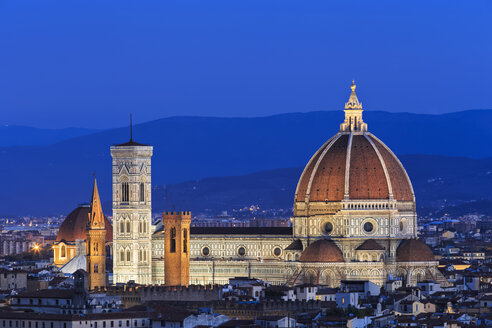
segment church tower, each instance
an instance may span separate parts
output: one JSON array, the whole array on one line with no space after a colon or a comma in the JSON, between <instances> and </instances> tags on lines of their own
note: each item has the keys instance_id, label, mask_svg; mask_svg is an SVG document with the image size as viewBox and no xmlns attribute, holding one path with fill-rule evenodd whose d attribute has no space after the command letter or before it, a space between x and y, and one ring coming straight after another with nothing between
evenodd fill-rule
<instances>
[{"instance_id":1,"label":"church tower","mask_svg":"<svg viewBox=\"0 0 492 328\"><path fill-rule=\"evenodd\" d=\"M165 285L170 286L188 286L190 279L190 234L191 212L163 212L164 236L164 253L165 251L164 261Z\"/></svg>"},{"instance_id":2,"label":"church tower","mask_svg":"<svg viewBox=\"0 0 492 328\"><path fill-rule=\"evenodd\" d=\"M131 280L138 284L152 284L151 229L151 157L153 153L153 147L135 142L132 137L129 142L111 147L113 188L113 283L126 283Z\"/></svg>"},{"instance_id":3,"label":"church tower","mask_svg":"<svg viewBox=\"0 0 492 328\"><path fill-rule=\"evenodd\" d=\"M106 254L105 250L106 238L106 231L105 222L98 191L96 179L94 179L94 183L90 209L86 234L86 257L87 271L89 275L89 290L93 290L97 287L101 288L106 286L106 270L105 266L106 262Z\"/></svg>"}]
</instances>

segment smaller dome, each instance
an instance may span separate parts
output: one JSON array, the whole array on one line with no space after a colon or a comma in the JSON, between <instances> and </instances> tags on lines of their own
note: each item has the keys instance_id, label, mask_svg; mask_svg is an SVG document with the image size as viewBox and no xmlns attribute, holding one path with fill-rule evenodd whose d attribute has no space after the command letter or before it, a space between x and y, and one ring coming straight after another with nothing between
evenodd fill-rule
<instances>
[{"instance_id":1,"label":"smaller dome","mask_svg":"<svg viewBox=\"0 0 492 328\"><path fill-rule=\"evenodd\" d=\"M381 245L374 240L372 239L368 239L370 240L367 240L356 249L357 250L372 250L379 251L386 250Z\"/></svg>"},{"instance_id":2,"label":"smaller dome","mask_svg":"<svg viewBox=\"0 0 492 328\"><path fill-rule=\"evenodd\" d=\"M74 242L78 239L86 240L87 225L89 217L90 207L89 205L80 205L67 216L61 225L58 232L56 240L58 242L64 240L67 242ZM106 234L106 242L112 242L113 236L112 226L108 219L104 217L105 222Z\"/></svg>"},{"instance_id":3,"label":"smaller dome","mask_svg":"<svg viewBox=\"0 0 492 328\"><path fill-rule=\"evenodd\" d=\"M435 257L432 251L423 241L416 239L407 239L402 241L397 249L396 254L396 258L397 262L422 262L435 261Z\"/></svg>"},{"instance_id":4,"label":"smaller dome","mask_svg":"<svg viewBox=\"0 0 492 328\"><path fill-rule=\"evenodd\" d=\"M345 262L344 258L342 253L338 247L333 241L326 239L320 239L308 246L302 253L300 258L300 262Z\"/></svg>"}]
</instances>

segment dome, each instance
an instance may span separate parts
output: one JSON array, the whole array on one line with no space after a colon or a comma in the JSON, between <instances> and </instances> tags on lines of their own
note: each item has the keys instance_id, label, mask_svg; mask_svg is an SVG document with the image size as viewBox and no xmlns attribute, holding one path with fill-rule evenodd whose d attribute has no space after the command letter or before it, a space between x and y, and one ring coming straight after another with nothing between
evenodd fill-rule
<instances>
[{"instance_id":1,"label":"dome","mask_svg":"<svg viewBox=\"0 0 492 328\"><path fill-rule=\"evenodd\" d=\"M304 169L296 189L295 202L338 202L344 200L383 200L392 198L398 201L414 202L414 192L409 178L400 161L386 145L373 135L367 131L367 125L362 120L362 107L355 94L355 85L353 84L351 97L345 107L345 121L341 125L340 132L326 142L314 155Z\"/></svg>"},{"instance_id":2,"label":"dome","mask_svg":"<svg viewBox=\"0 0 492 328\"><path fill-rule=\"evenodd\" d=\"M344 258L342 253L338 247L333 241L326 239L320 239L313 243L308 246L302 253L300 258L300 262L345 262Z\"/></svg>"},{"instance_id":3,"label":"dome","mask_svg":"<svg viewBox=\"0 0 492 328\"><path fill-rule=\"evenodd\" d=\"M90 209L90 205L81 205L74 210L68 215L60 226L56 240L57 242L63 240L69 242L73 242L78 239L86 240L86 231L89 215ZM112 242L113 236L112 226L108 219L104 217L105 221L106 233L106 241Z\"/></svg>"},{"instance_id":4,"label":"dome","mask_svg":"<svg viewBox=\"0 0 492 328\"><path fill-rule=\"evenodd\" d=\"M416 239L407 239L403 240L397 249L396 254L396 258L397 262L424 262L435 261L435 257L432 251L423 241Z\"/></svg>"}]
</instances>

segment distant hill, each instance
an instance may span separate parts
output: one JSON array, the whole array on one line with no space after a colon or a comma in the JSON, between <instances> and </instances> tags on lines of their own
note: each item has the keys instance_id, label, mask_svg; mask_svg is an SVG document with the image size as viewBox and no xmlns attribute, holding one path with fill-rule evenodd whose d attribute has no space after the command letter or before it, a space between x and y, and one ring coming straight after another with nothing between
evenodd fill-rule
<instances>
[{"instance_id":1,"label":"distant hill","mask_svg":"<svg viewBox=\"0 0 492 328\"><path fill-rule=\"evenodd\" d=\"M299 167L264 171L240 176L212 178L169 185L155 187L153 191L153 205L155 211L162 211L164 206L165 188L167 188L168 208L173 205L180 210L191 210L195 212L211 212L218 213L222 210L230 210L243 208L252 205L258 205L263 209L271 209L288 208L292 206L296 186L303 168ZM473 159L449 157L430 155L402 155L400 158L412 180L417 200L417 204L421 214L428 214L424 210L433 209L437 214L449 213L453 215L463 214L465 210L478 212L492 216L492 193L490 189L492 182L492 159ZM441 211L442 206L448 210Z\"/></svg>"},{"instance_id":2,"label":"distant hill","mask_svg":"<svg viewBox=\"0 0 492 328\"><path fill-rule=\"evenodd\" d=\"M215 176L231 176L286 167L303 167L315 151L330 137L338 131L339 124L343 119L343 111L328 111L324 112L295 113L256 118L171 117L134 126L135 141L152 144L154 148L152 175L154 185L169 184ZM103 131L65 140L51 145L6 147L0 148L0 200L0 215L35 215L68 213L77 203L89 201L93 172L97 175L103 202L111 199L111 161L109 147L113 144L124 142L129 139L128 127ZM364 116L370 130L381 139L397 154L423 154L483 158L492 157L492 110L468 111L441 115L429 115L367 111ZM464 193L470 192L463 188Z\"/></svg>"},{"instance_id":3,"label":"distant hill","mask_svg":"<svg viewBox=\"0 0 492 328\"><path fill-rule=\"evenodd\" d=\"M55 129L44 129L24 126L4 125L0 127L0 147L23 146L36 146L49 145L63 141L72 138L90 134L99 131L94 129L73 128Z\"/></svg>"}]
</instances>

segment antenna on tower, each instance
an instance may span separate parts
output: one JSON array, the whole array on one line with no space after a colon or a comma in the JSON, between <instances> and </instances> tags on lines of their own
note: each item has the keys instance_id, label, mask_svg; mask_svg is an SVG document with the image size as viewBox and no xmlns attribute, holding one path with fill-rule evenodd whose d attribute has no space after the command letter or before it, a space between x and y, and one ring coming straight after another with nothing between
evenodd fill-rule
<instances>
[{"instance_id":1,"label":"antenna on tower","mask_svg":"<svg viewBox=\"0 0 492 328\"><path fill-rule=\"evenodd\" d=\"M132 126L133 128L132 123L132 113L130 113L130 141L133 141L132 132Z\"/></svg>"}]
</instances>

